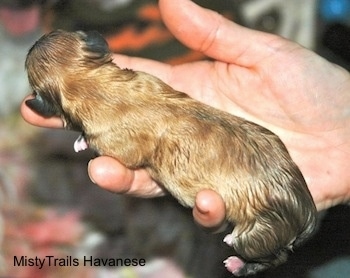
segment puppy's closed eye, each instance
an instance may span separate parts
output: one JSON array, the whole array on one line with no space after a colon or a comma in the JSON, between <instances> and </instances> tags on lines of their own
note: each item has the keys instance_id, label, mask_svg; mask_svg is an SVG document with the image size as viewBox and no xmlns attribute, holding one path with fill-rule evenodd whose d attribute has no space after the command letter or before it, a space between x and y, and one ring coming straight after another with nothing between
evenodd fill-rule
<instances>
[{"instance_id":1,"label":"puppy's closed eye","mask_svg":"<svg viewBox=\"0 0 350 278\"><path fill-rule=\"evenodd\" d=\"M95 52L101 54L105 54L109 53L109 49L108 45L103 37L96 31L89 31L87 32L80 32L81 35L82 33L88 51Z\"/></svg>"}]
</instances>

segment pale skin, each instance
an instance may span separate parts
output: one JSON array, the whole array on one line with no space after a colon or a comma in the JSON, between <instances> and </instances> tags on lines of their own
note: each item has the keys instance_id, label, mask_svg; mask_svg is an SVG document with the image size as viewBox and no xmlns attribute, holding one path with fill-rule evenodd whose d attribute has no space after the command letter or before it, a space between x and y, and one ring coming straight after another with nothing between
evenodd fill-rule
<instances>
[{"instance_id":1,"label":"pale skin","mask_svg":"<svg viewBox=\"0 0 350 278\"><path fill-rule=\"evenodd\" d=\"M266 127L278 135L285 144L293 159L299 167L305 178L318 210L326 209L335 205L350 202L350 73L294 43L277 36L252 30L242 27L214 12L200 7L188 0L160 0L159 5L163 20L171 32L184 44L191 48L202 52L214 60L172 66L155 61L119 55L115 55L114 60L120 67L143 71L153 74L176 89L182 91L203 102ZM164 195L163 191L143 169L133 171L124 167L116 160L109 157L99 157L90 161L88 168L90 178L102 188L115 192L149 198ZM205 227L212 228L220 226L224 222L225 212L223 201L214 191L204 190L198 194L193 212L196 222ZM38 126L53 128L62 128L63 124L61 118L44 118L30 110L23 102L21 108L22 117L29 123Z\"/></svg>"}]
</instances>

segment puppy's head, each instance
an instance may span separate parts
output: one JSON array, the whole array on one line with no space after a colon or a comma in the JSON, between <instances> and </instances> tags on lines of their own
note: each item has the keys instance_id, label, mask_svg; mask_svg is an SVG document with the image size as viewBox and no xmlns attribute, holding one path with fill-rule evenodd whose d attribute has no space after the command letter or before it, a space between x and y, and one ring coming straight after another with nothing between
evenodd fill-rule
<instances>
[{"instance_id":1,"label":"puppy's head","mask_svg":"<svg viewBox=\"0 0 350 278\"><path fill-rule=\"evenodd\" d=\"M90 86L85 84L90 78L89 74L96 75L99 68L104 65L111 64L112 56L107 43L101 35L95 31L89 32L69 32L57 30L43 36L32 46L28 53L25 63L25 67L27 71L29 82L33 90L33 94L34 98L26 101L26 105L34 111L45 117L61 116L65 123L66 127L70 129L81 130L82 124L74 116L75 103L82 102L84 97L88 99L92 91L80 93L78 91Z\"/></svg>"}]
</instances>

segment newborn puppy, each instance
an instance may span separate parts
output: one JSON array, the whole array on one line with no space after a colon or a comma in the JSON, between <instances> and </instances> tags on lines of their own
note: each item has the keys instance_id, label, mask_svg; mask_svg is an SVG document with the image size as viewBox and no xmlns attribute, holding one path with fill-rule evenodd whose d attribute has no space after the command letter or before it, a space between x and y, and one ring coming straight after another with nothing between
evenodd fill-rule
<instances>
[{"instance_id":1,"label":"newborn puppy","mask_svg":"<svg viewBox=\"0 0 350 278\"><path fill-rule=\"evenodd\" d=\"M76 151L90 147L102 155L114 157L131 169L145 168L156 182L172 194L184 206L193 207L197 193L204 189L211 189L220 194L226 205L226 219L235 225L234 231L223 240L234 249L237 255L228 258L225 262L227 269L237 276L252 274L280 264L286 261L288 252L308 238L315 227L316 211L313 201L302 175L281 140L273 133L258 125L196 101L184 93L176 91L155 77L145 73L120 68L112 62L112 55L105 40L96 32L75 32L55 31L40 38L30 50L25 63L34 98L26 101L28 107L46 117L61 116L67 129L81 131L82 135L75 143Z\"/></svg>"}]
</instances>

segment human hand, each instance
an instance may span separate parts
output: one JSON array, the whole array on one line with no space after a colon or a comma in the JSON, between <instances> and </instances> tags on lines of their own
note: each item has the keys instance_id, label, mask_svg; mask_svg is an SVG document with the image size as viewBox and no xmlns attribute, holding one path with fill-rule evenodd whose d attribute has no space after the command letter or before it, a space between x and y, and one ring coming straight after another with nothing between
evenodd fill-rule
<instances>
[{"instance_id":1,"label":"human hand","mask_svg":"<svg viewBox=\"0 0 350 278\"><path fill-rule=\"evenodd\" d=\"M350 200L350 174L347 169L350 146L350 116L348 110L350 103L350 78L349 73L296 44L276 36L247 29L225 19L215 12L201 8L189 0L160 0L159 4L164 21L172 33L186 45L204 53L215 60L172 66L144 59L115 55L115 62L120 66L148 72L157 76L177 90L182 91L203 102L264 126L277 134L285 144L293 159L302 171L318 209L323 209ZM112 191L146 197L154 197L162 194L162 190L147 174L144 170L132 171L124 167L116 161L107 157L99 157L89 163L89 172L91 179L104 188ZM213 192L206 191L199 195L194 210L195 219L201 224L210 227L215 226L223 221L225 213L221 198ZM34 113L23 104L21 109L23 117L30 123L41 126L52 127L62 127L62 121L56 118L46 119Z\"/></svg>"},{"instance_id":2,"label":"human hand","mask_svg":"<svg viewBox=\"0 0 350 278\"><path fill-rule=\"evenodd\" d=\"M201 51L216 61L212 62L201 62L172 66L153 61L116 55L114 60L119 66L148 72L157 76L178 90L182 91L203 102L264 126L277 134L285 144L293 159L302 171L318 209L324 209L350 200L350 174L348 170L350 154L350 76L348 72L296 44L277 36L247 29L225 19L216 13L202 8L187 0L175 1L163 0L159 2L163 19L170 31L183 43L193 49Z\"/></svg>"}]
</instances>

